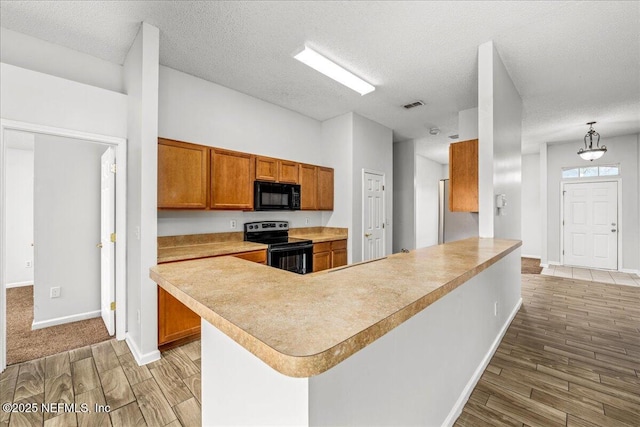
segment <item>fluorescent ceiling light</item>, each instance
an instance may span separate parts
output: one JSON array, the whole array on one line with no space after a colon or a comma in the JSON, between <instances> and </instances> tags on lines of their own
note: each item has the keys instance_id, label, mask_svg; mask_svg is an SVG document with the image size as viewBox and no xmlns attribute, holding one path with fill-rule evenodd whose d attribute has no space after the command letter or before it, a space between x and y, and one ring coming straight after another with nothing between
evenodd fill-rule
<instances>
[{"instance_id":1,"label":"fluorescent ceiling light","mask_svg":"<svg viewBox=\"0 0 640 427\"><path fill-rule=\"evenodd\" d=\"M337 81L362 95L375 91L375 87L356 76L350 72L309 48L305 46L305 49L293 57L305 64L325 75Z\"/></svg>"}]
</instances>

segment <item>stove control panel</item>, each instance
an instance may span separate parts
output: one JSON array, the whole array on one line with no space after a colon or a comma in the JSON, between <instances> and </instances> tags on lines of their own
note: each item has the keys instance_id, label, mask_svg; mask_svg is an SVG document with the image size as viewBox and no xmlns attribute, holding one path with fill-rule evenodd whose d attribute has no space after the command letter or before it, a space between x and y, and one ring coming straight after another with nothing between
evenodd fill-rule
<instances>
[{"instance_id":1,"label":"stove control panel","mask_svg":"<svg viewBox=\"0 0 640 427\"><path fill-rule=\"evenodd\" d=\"M276 230L281 231L285 231L289 229L289 225L288 221L262 221L258 222L244 223L244 228L245 232L252 232L269 231Z\"/></svg>"}]
</instances>

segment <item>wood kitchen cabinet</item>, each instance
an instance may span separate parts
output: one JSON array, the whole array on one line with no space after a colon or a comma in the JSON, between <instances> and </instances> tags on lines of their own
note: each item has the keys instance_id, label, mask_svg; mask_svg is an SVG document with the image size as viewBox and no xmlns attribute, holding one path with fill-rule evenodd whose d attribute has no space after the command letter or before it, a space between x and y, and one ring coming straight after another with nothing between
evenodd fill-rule
<instances>
[{"instance_id":1,"label":"wood kitchen cabinet","mask_svg":"<svg viewBox=\"0 0 640 427\"><path fill-rule=\"evenodd\" d=\"M315 243L313 247L313 272L316 272L347 265L347 239L328 242Z\"/></svg>"},{"instance_id":2,"label":"wood kitchen cabinet","mask_svg":"<svg viewBox=\"0 0 640 427\"><path fill-rule=\"evenodd\" d=\"M299 164L296 162L285 160L259 156L255 156L255 180L286 183L297 184L299 183Z\"/></svg>"},{"instance_id":3,"label":"wood kitchen cabinet","mask_svg":"<svg viewBox=\"0 0 640 427\"><path fill-rule=\"evenodd\" d=\"M210 208L216 209L253 210L254 157L250 154L215 148L211 148L211 173L210 186L211 196Z\"/></svg>"},{"instance_id":4,"label":"wood kitchen cabinet","mask_svg":"<svg viewBox=\"0 0 640 427\"><path fill-rule=\"evenodd\" d=\"M205 209L208 205L209 155L209 148L204 146L159 138L158 143L158 209Z\"/></svg>"},{"instance_id":5,"label":"wood kitchen cabinet","mask_svg":"<svg viewBox=\"0 0 640 427\"><path fill-rule=\"evenodd\" d=\"M449 197L449 210L453 212L478 212L478 139L450 144L449 150L449 158L450 162L449 181L450 186Z\"/></svg>"},{"instance_id":6,"label":"wood kitchen cabinet","mask_svg":"<svg viewBox=\"0 0 640 427\"><path fill-rule=\"evenodd\" d=\"M162 288L158 286L158 345L160 350L167 350L174 347L194 340L200 338L200 324L201 320L200 316L195 313ZM266 264L266 250L260 250L241 253L232 256L257 263Z\"/></svg>"},{"instance_id":7,"label":"wood kitchen cabinet","mask_svg":"<svg viewBox=\"0 0 640 427\"><path fill-rule=\"evenodd\" d=\"M301 210L317 210L318 188L318 167L313 165L304 164L300 164L300 168L299 172L301 189Z\"/></svg>"},{"instance_id":8,"label":"wood kitchen cabinet","mask_svg":"<svg viewBox=\"0 0 640 427\"><path fill-rule=\"evenodd\" d=\"M318 182L317 199L317 210L334 210L334 171L332 168L318 167L318 173L317 178Z\"/></svg>"}]
</instances>

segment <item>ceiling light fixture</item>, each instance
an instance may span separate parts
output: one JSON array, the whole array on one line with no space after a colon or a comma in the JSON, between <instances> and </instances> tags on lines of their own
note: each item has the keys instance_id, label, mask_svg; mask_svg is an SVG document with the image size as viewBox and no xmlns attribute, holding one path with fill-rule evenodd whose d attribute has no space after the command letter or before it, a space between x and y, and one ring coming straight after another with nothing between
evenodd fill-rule
<instances>
[{"instance_id":1,"label":"ceiling light fixture","mask_svg":"<svg viewBox=\"0 0 640 427\"><path fill-rule=\"evenodd\" d=\"M582 159L591 161L601 158L607 150L606 146L599 147L600 135L593 129L593 125L597 122L592 122L587 123L590 127L584 139L585 148L580 148L577 153ZM595 135L597 137L596 142L596 147L593 147L593 140ZM589 143L587 145L587 138L589 139Z\"/></svg>"},{"instance_id":2,"label":"ceiling light fixture","mask_svg":"<svg viewBox=\"0 0 640 427\"><path fill-rule=\"evenodd\" d=\"M440 129L437 127L433 127L429 129L429 133L434 136L439 134L440 133Z\"/></svg>"},{"instance_id":3,"label":"ceiling light fixture","mask_svg":"<svg viewBox=\"0 0 640 427\"><path fill-rule=\"evenodd\" d=\"M294 56L294 58L325 75L348 87L362 95L375 91L375 87L328 59L311 49L305 46L304 50Z\"/></svg>"}]
</instances>

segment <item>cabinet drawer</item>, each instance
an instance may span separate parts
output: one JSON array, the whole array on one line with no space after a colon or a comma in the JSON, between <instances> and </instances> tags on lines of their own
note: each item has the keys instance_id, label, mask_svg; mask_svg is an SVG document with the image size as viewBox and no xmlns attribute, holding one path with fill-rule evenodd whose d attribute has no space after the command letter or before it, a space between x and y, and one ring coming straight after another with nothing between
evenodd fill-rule
<instances>
[{"instance_id":1,"label":"cabinet drawer","mask_svg":"<svg viewBox=\"0 0 640 427\"><path fill-rule=\"evenodd\" d=\"M257 251L256 251L241 253L232 256L239 258L258 263L266 264L266 250L259 250Z\"/></svg>"},{"instance_id":2,"label":"cabinet drawer","mask_svg":"<svg viewBox=\"0 0 640 427\"><path fill-rule=\"evenodd\" d=\"M331 248L332 250L341 249L346 249L347 247L347 240L345 239L341 240L331 241Z\"/></svg>"},{"instance_id":3,"label":"cabinet drawer","mask_svg":"<svg viewBox=\"0 0 640 427\"><path fill-rule=\"evenodd\" d=\"M328 252L331 250L331 242L323 242L321 243L315 243L313 246L313 253Z\"/></svg>"}]
</instances>

